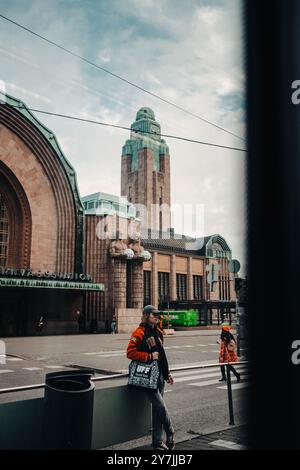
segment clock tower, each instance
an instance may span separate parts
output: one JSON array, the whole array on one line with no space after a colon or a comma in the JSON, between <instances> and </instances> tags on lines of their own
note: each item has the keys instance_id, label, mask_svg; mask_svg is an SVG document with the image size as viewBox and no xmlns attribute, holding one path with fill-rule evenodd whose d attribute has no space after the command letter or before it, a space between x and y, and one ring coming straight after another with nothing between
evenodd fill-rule
<instances>
[{"instance_id":1,"label":"clock tower","mask_svg":"<svg viewBox=\"0 0 300 470\"><path fill-rule=\"evenodd\" d=\"M122 150L121 187L121 195L127 197L128 201L137 206L137 215L141 220L142 227L156 230L165 231L169 230L171 225L170 207L171 203L170 192L170 160L169 149L164 139L161 138L161 128L159 123L155 119L154 111L147 107L143 107L137 113L135 122L131 126L131 133L130 138L125 143Z\"/></svg>"}]
</instances>

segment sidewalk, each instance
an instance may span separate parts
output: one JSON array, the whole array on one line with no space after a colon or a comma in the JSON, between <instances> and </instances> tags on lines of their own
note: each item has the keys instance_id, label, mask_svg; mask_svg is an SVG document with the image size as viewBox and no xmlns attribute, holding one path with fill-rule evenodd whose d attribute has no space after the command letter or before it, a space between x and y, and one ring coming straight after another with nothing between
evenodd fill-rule
<instances>
[{"instance_id":1,"label":"sidewalk","mask_svg":"<svg viewBox=\"0 0 300 470\"><path fill-rule=\"evenodd\" d=\"M199 436L180 442L176 446L176 450L190 451L191 450L245 450L249 449L249 443L247 433L247 425L241 425L239 426L233 426L224 430L204 435ZM143 446L133 449L136 450L154 450L149 446Z\"/></svg>"}]
</instances>

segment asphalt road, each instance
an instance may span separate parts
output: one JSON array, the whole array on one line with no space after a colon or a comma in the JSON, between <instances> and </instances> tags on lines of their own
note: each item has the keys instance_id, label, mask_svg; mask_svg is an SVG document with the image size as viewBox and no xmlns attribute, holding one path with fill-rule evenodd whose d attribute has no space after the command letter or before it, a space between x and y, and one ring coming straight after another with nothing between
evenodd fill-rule
<instances>
[{"instance_id":1,"label":"asphalt road","mask_svg":"<svg viewBox=\"0 0 300 470\"><path fill-rule=\"evenodd\" d=\"M130 335L94 335L12 338L5 338L6 354L0 365L0 389L33 384L44 383L46 373L55 371L72 369L74 367L88 367L95 368L97 376L106 376L114 372L127 371L129 361L126 357L125 351ZM166 385L165 397L168 408L173 420L177 435L180 440L191 437L191 434L198 434L210 432L226 427L229 423L228 410L227 389L224 384L219 383L220 373L218 368L187 370L174 372L174 385ZM174 336L165 336L165 346L171 368L183 366L217 363L218 359L218 346L216 342L219 332L211 331L176 332ZM233 395L236 424L244 423L246 418L244 411L250 383L246 368L241 365L242 382L236 385L233 377ZM42 390L0 394L0 403L35 397L44 395ZM96 382L96 387L112 387L127 383L125 379L111 379L104 382Z\"/></svg>"}]
</instances>

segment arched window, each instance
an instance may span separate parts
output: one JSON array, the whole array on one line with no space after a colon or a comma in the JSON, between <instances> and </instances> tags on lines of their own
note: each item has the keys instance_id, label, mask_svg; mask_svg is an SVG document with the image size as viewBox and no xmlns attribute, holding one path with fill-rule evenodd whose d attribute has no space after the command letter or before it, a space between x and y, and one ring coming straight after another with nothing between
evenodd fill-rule
<instances>
[{"instance_id":1,"label":"arched window","mask_svg":"<svg viewBox=\"0 0 300 470\"><path fill-rule=\"evenodd\" d=\"M9 226L8 211L4 195L0 191L0 267L6 267L8 258L9 233Z\"/></svg>"}]
</instances>

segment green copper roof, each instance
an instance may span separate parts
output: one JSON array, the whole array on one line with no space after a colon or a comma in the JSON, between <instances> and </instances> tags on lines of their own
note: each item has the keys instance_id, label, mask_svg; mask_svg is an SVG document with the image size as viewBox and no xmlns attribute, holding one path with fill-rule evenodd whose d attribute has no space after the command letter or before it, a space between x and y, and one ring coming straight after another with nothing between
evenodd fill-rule
<instances>
[{"instance_id":1,"label":"green copper roof","mask_svg":"<svg viewBox=\"0 0 300 470\"><path fill-rule=\"evenodd\" d=\"M161 138L161 126L155 119L154 111L147 107L142 107L137 113L135 122L131 126L131 134L130 139L128 139L122 149L122 155L132 155L131 167L131 171L136 171L138 167L138 158L137 160L138 151L145 148L150 148L153 152L154 160L153 169L158 172L160 168L160 155L169 155L169 149L164 139Z\"/></svg>"},{"instance_id":2,"label":"green copper roof","mask_svg":"<svg viewBox=\"0 0 300 470\"><path fill-rule=\"evenodd\" d=\"M154 121L155 121L155 117L154 113L152 109L147 107L142 107L137 113L136 117L136 121L145 118L151 119Z\"/></svg>"},{"instance_id":3,"label":"green copper roof","mask_svg":"<svg viewBox=\"0 0 300 470\"><path fill-rule=\"evenodd\" d=\"M97 192L98 193L93 193L83 197L82 201L86 215L112 215L116 214L121 217L125 218L138 220L136 217L136 209L134 205L128 201L126 197L108 194L109 193Z\"/></svg>"}]
</instances>

